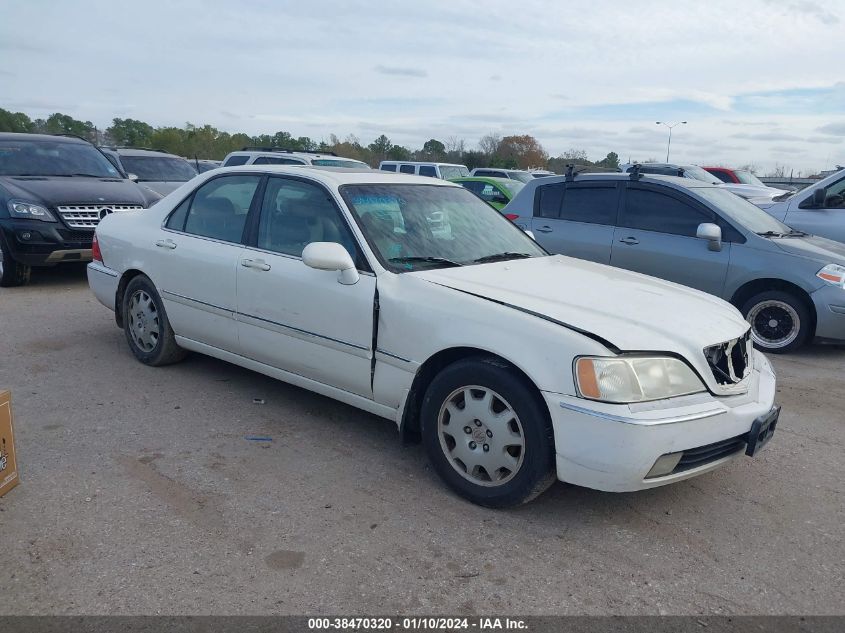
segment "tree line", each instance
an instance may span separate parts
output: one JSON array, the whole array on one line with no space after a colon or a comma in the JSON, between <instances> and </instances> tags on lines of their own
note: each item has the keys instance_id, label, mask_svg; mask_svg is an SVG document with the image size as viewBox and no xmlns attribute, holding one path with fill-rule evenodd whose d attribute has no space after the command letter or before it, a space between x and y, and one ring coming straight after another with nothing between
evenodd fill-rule
<instances>
[{"instance_id":1,"label":"tree line","mask_svg":"<svg viewBox=\"0 0 845 633\"><path fill-rule=\"evenodd\" d=\"M298 151L323 151L362 161L376 168L381 160L416 160L459 163L469 167L494 167L514 169L547 169L561 174L568 164L614 168L619 166L619 158L614 151L595 163L589 160L585 150L572 149L556 157L551 157L536 138L527 134L503 136L493 133L482 136L476 148L469 148L465 140L453 136L444 140L430 139L420 148L413 149L393 143L384 133L368 144L364 144L353 134L342 139L334 134L319 141L303 136L296 137L285 131L268 134L253 135L222 131L210 125L199 126L189 123L180 128L171 126L157 127L136 119L114 118L111 125L102 131L90 121L82 121L61 113L55 113L46 118L32 119L23 112L11 112L0 108L0 132L14 132L76 135L99 145L129 146L159 149L188 158L221 159L230 152L247 147L275 147Z\"/></svg>"}]
</instances>

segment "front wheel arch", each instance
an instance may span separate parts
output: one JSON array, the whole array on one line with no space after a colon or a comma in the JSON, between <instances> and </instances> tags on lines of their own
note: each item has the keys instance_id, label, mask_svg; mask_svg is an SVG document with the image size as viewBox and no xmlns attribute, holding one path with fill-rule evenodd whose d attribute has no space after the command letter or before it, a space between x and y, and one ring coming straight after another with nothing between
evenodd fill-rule
<instances>
[{"instance_id":1,"label":"front wheel arch","mask_svg":"<svg viewBox=\"0 0 845 633\"><path fill-rule=\"evenodd\" d=\"M763 278L747 282L735 291L729 302L740 311L750 298L762 292L769 291L781 291L791 294L804 303L810 314L810 328L808 340L811 340L815 333L817 318L815 306L808 292L799 286L783 279L769 278Z\"/></svg>"},{"instance_id":2,"label":"front wheel arch","mask_svg":"<svg viewBox=\"0 0 845 633\"><path fill-rule=\"evenodd\" d=\"M429 357L420 367L417 371L406 399L400 423L400 432L404 443L419 443L421 427L420 414L423 398L429 386L439 372L455 362L473 357L484 358L489 362L502 364L516 373L534 393L549 416L548 408L539 389L526 372L513 362L499 355L484 349L467 346L460 346L441 350Z\"/></svg>"}]
</instances>

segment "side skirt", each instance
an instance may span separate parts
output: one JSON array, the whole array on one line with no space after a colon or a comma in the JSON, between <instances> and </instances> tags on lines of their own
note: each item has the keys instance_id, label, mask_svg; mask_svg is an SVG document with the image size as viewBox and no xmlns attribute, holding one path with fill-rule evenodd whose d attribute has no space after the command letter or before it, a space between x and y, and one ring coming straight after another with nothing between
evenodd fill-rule
<instances>
[{"instance_id":1,"label":"side skirt","mask_svg":"<svg viewBox=\"0 0 845 633\"><path fill-rule=\"evenodd\" d=\"M375 402L367 398L307 378L294 373L279 369L265 364L191 339L176 335L176 342L183 348L220 359L243 367L342 402L395 422L397 418L397 410Z\"/></svg>"}]
</instances>

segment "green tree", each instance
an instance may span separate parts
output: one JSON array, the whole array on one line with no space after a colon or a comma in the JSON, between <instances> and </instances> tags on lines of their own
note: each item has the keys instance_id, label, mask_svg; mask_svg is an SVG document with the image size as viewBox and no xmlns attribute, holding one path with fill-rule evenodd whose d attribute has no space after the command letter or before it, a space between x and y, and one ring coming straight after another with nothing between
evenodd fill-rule
<instances>
[{"instance_id":1,"label":"green tree","mask_svg":"<svg viewBox=\"0 0 845 633\"><path fill-rule=\"evenodd\" d=\"M89 121L83 121L77 120L68 115L58 113L54 113L46 119L44 127L45 132L51 134L69 134L78 136L90 140L95 140L95 129L93 124Z\"/></svg>"},{"instance_id":2,"label":"green tree","mask_svg":"<svg viewBox=\"0 0 845 633\"><path fill-rule=\"evenodd\" d=\"M618 155L614 152L609 152L605 158L595 163L596 166L605 168L614 169L619 167L620 163Z\"/></svg>"},{"instance_id":3,"label":"green tree","mask_svg":"<svg viewBox=\"0 0 845 633\"><path fill-rule=\"evenodd\" d=\"M382 134L371 143L368 148L371 153L373 163L377 163L383 160L386 160L389 153L393 145L389 138Z\"/></svg>"},{"instance_id":4,"label":"green tree","mask_svg":"<svg viewBox=\"0 0 845 633\"><path fill-rule=\"evenodd\" d=\"M13 112L0 108L0 132L12 132L25 133L34 131L34 125L30 118L25 114L20 112Z\"/></svg>"},{"instance_id":5,"label":"green tree","mask_svg":"<svg viewBox=\"0 0 845 633\"><path fill-rule=\"evenodd\" d=\"M446 152L446 147L441 141L434 139L430 139L424 143L422 151L427 159L437 161L442 160Z\"/></svg>"},{"instance_id":6,"label":"green tree","mask_svg":"<svg viewBox=\"0 0 845 633\"><path fill-rule=\"evenodd\" d=\"M407 148L403 146L397 145L393 145L390 149L387 154L387 159L392 160L406 161L411 159L411 151Z\"/></svg>"},{"instance_id":7,"label":"green tree","mask_svg":"<svg viewBox=\"0 0 845 633\"><path fill-rule=\"evenodd\" d=\"M111 126L107 128L106 133L112 142L117 145L141 147L150 147L152 136L154 132L154 128L150 125L142 121L129 118L127 119L114 118Z\"/></svg>"}]
</instances>

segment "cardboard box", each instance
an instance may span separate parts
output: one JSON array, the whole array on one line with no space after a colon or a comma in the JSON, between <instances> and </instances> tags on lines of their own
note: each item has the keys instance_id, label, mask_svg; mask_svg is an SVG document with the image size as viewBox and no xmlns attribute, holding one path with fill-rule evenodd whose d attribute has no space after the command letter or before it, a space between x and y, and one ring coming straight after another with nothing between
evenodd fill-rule
<instances>
[{"instance_id":1,"label":"cardboard box","mask_svg":"<svg viewBox=\"0 0 845 633\"><path fill-rule=\"evenodd\" d=\"M19 483L15 453L12 423L11 396L10 391L0 391L0 498Z\"/></svg>"}]
</instances>

